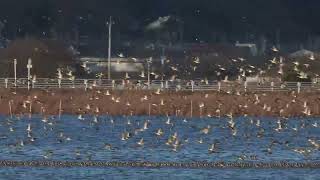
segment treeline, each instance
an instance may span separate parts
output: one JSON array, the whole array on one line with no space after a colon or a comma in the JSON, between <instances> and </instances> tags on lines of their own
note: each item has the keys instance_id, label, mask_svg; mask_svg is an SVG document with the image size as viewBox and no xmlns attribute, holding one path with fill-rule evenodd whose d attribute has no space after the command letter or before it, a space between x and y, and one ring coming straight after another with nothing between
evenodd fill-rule
<instances>
[{"instance_id":1,"label":"treeline","mask_svg":"<svg viewBox=\"0 0 320 180\"><path fill-rule=\"evenodd\" d=\"M114 16L115 25L114 28L115 36L123 37L129 39L142 38L146 37L144 26L161 16L171 15L177 17L183 21L183 35L184 41L194 41L197 39L212 42L231 42L236 40L245 41L252 41L264 37L273 42L304 41L309 38L317 36L320 31L320 26L316 23L320 16L318 9L320 2L315 0L306 1L296 0L275 0L263 1L243 0L239 1L231 0L202 0L198 1L190 0L177 1L167 0L158 1L154 0L141 0L137 1L127 0L52 0L8 0L1 2L0 11L0 19L5 25L2 34L11 39L28 36L47 37L53 37L63 39L72 38L73 34L79 33L88 35L92 38L101 38L106 32L106 21L110 15Z\"/></svg>"}]
</instances>

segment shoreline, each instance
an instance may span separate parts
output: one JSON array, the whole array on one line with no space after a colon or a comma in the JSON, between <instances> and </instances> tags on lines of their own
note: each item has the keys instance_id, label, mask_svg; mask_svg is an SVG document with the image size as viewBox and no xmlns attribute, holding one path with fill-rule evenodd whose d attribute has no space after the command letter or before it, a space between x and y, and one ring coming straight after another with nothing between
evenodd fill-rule
<instances>
[{"instance_id":1,"label":"shoreline","mask_svg":"<svg viewBox=\"0 0 320 180\"><path fill-rule=\"evenodd\" d=\"M237 117L241 116L260 117L316 117L320 116L320 94L316 92L302 92L298 94L294 92L251 92L231 93L211 91L199 92L186 92L182 91L176 92L160 92L160 95L154 91L140 90L117 90L93 89L86 91L82 89L49 89L45 90L35 89L29 91L25 89L0 89L0 115L25 115L29 114L50 115L108 115L115 116L119 115L132 116L147 115L154 116L162 116L203 117Z\"/></svg>"}]
</instances>

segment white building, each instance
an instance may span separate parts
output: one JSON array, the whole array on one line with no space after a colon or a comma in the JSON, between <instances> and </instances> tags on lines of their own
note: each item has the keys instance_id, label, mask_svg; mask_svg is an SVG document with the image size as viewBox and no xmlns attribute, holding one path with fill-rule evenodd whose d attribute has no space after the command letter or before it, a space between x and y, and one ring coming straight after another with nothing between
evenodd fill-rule
<instances>
[{"instance_id":1,"label":"white building","mask_svg":"<svg viewBox=\"0 0 320 180\"><path fill-rule=\"evenodd\" d=\"M258 52L256 44L250 43L240 43L237 41L235 45L237 47L242 47L249 48L250 52L253 56L255 56L259 53Z\"/></svg>"},{"instance_id":2,"label":"white building","mask_svg":"<svg viewBox=\"0 0 320 180\"><path fill-rule=\"evenodd\" d=\"M290 54L290 57L309 57L314 56L314 52L304 49L300 49L302 50L299 50L295 52Z\"/></svg>"},{"instance_id":3,"label":"white building","mask_svg":"<svg viewBox=\"0 0 320 180\"><path fill-rule=\"evenodd\" d=\"M129 58L111 58L111 70L115 72L139 72L144 69L144 66L142 61L136 61L136 62ZM100 72L108 68L108 60L107 58L91 57L83 57L79 59L81 62L85 62L92 72Z\"/></svg>"}]
</instances>

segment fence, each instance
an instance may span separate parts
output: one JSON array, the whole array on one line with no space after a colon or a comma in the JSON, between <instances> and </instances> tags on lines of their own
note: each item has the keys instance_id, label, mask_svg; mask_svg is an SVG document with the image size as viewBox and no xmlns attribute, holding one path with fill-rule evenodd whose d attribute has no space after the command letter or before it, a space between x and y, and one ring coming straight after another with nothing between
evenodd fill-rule
<instances>
[{"instance_id":1,"label":"fence","mask_svg":"<svg viewBox=\"0 0 320 180\"><path fill-rule=\"evenodd\" d=\"M55 79L43 78L33 79L28 82L28 78L20 78L15 80L14 78L0 78L0 88L15 88L36 89L59 88L81 88L86 89L91 88L114 89L144 89L157 90L159 89L164 91L168 90L183 91L252 91L290 91L294 90L298 92L303 91L316 91L320 90L320 83L304 82L276 82L255 83L239 82L234 81L226 82L211 81L191 80L176 80L172 81L168 80L164 81L158 80L153 80L149 82L146 80L118 80L96 79Z\"/></svg>"}]
</instances>

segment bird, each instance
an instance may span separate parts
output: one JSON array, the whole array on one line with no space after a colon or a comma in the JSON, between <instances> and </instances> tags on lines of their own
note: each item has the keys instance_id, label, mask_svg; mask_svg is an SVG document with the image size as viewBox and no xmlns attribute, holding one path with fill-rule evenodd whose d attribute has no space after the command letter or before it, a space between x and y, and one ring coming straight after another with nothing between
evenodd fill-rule
<instances>
[{"instance_id":1,"label":"bird","mask_svg":"<svg viewBox=\"0 0 320 180\"><path fill-rule=\"evenodd\" d=\"M131 59L135 62L139 61L138 60L137 58L132 57Z\"/></svg>"},{"instance_id":2,"label":"bird","mask_svg":"<svg viewBox=\"0 0 320 180\"><path fill-rule=\"evenodd\" d=\"M160 127L155 134L158 136L162 136L163 135L163 131Z\"/></svg>"},{"instance_id":3,"label":"bird","mask_svg":"<svg viewBox=\"0 0 320 180\"><path fill-rule=\"evenodd\" d=\"M302 64L307 68L309 68L310 64Z\"/></svg>"},{"instance_id":4,"label":"bird","mask_svg":"<svg viewBox=\"0 0 320 180\"><path fill-rule=\"evenodd\" d=\"M72 72L73 73L71 70L66 74L69 76L73 76Z\"/></svg>"},{"instance_id":5,"label":"bird","mask_svg":"<svg viewBox=\"0 0 320 180\"><path fill-rule=\"evenodd\" d=\"M201 133L206 134L208 134L211 128L211 127L209 124L208 126L202 129L201 128Z\"/></svg>"},{"instance_id":6,"label":"bird","mask_svg":"<svg viewBox=\"0 0 320 180\"><path fill-rule=\"evenodd\" d=\"M156 89L158 90L155 92L155 94L160 95L160 89Z\"/></svg>"},{"instance_id":7,"label":"bird","mask_svg":"<svg viewBox=\"0 0 320 180\"><path fill-rule=\"evenodd\" d=\"M130 77L128 73L126 71L125 75L125 79L129 79Z\"/></svg>"},{"instance_id":8,"label":"bird","mask_svg":"<svg viewBox=\"0 0 320 180\"><path fill-rule=\"evenodd\" d=\"M111 144L107 143L104 145L104 149L109 150L111 150L112 146Z\"/></svg>"},{"instance_id":9,"label":"bird","mask_svg":"<svg viewBox=\"0 0 320 180\"><path fill-rule=\"evenodd\" d=\"M123 53L119 53L118 55L120 58L124 58L124 54Z\"/></svg>"},{"instance_id":10,"label":"bird","mask_svg":"<svg viewBox=\"0 0 320 180\"><path fill-rule=\"evenodd\" d=\"M217 152L217 148L216 145L217 147L216 143L215 143L211 144L211 145L208 150L210 154L211 153L216 153Z\"/></svg>"},{"instance_id":11,"label":"bird","mask_svg":"<svg viewBox=\"0 0 320 180\"><path fill-rule=\"evenodd\" d=\"M127 106L131 106L130 102L128 100L126 104Z\"/></svg>"},{"instance_id":12,"label":"bird","mask_svg":"<svg viewBox=\"0 0 320 180\"><path fill-rule=\"evenodd\" d=\"M146 130L148 129L148 120L144 122L144 124L143 129Z\"/></svg>"},{"instance_id":13,"label":"bird","mask_svg":"<svg viewBox=\"0 0 320 180\"><path fill-rule=\"evenodd\" d=\"M110 93L108 89L105 94L106 96L110 96Z\"/></svg>"},{"instance_id":14,"label":"bird","mask_svg":"<svg viewBox=\"0 0 320 180\"><path fill-rule=\"evenodd\" d=\"M314 54L311 54L309 58L311 60L315 60Z\"/></svg>"},{"instance_id":15,"label":"bird","mask_svg":"<svg viewBox=\"0 0 320 180\"><path fill-rule=\"evenodd\" d=\"M144 144L144 140L145 139L141 138L140 141L137 142L138 145L143 146Z\"/></svg>"},{"instance_id":16,"label":"bird","mask_svg":"<svg viewBox=\"0 0 320 180\"><path fill-rule=\"evenodd\" d=\"M168 117L166 123L168 125L172 124L171 123L171 121L170 117Z\"/></svg>"},{"instance_id":17,"label":"bird","mask_svg":"<svg viewBox=\"0 0 320 180\"><path fill-rule=\"evenodd\" d=\"M164 101L161 97L160 104L162 107L164 105Z\"/></svg>"},{"instance_id":18,"label":"bird","mask_svg":"<svg viewBox=\"0 0 320 180\"><path fill-rule=\"evenodd\" d=\"M31 124L29 122L27 129L28 133L29 132L33 131L31 129Z\"/></svg>"},{"instance_id":19,"label":"bird","mask_svg":"<svg viewBox=\"0 0 320 180\"><path fill-rule=\"evenodd\" d=\"M139 75L141 78L145 78L145 74L144 71L141 71L141 74Z\"/></svg>"},{"instance_id":20,"label":"bird","mask_svg":"<svg viewBox=\"0 0 320 180\"><path fill-rule=\"evenodd\" d=\"M197 56L193 62L196 64L199 64L200 62L199 56L198 58Z\"/></svg>"},{"instance_id":21,"label":"bird","mask_svg":"<svg viewBox=\"0 0 320 180\"><path fill-rule=\"evenodd\" d=\"M293 64L297 66L299 66L299 62L298 61L294 61Z\"/></svg>"},{"instance_id":22,"label":"bird","mask_svg":"<svg viewBox=\"0 0 320 180\"><path fill-rule=\"evenodd\" d=\"M316 147L314 148L320 149L320 144L316 142L316 141L312 139L308 139L308 142L314 146Z\"/></svg>"},{"instance_id":23,"label":"bird","mask_svg":"<svg viewBox=\"0 0 320 180\"><path fill-rule=\"evenodd\" d=\"M279 52L279 50L274 46L270 49L275 52Z\"/></svg>"}]
</instances>

